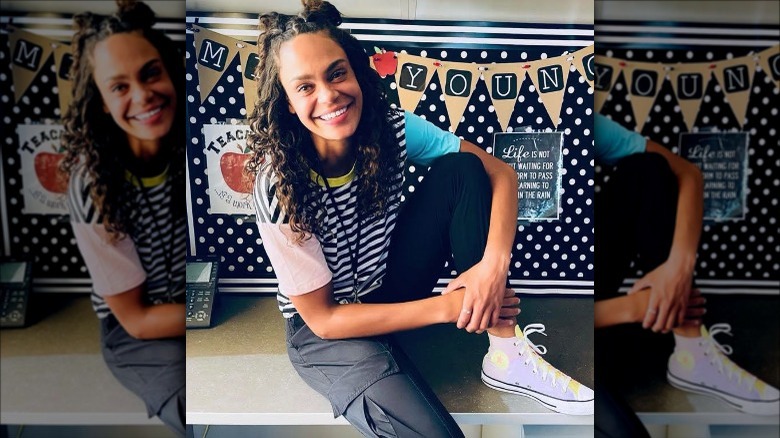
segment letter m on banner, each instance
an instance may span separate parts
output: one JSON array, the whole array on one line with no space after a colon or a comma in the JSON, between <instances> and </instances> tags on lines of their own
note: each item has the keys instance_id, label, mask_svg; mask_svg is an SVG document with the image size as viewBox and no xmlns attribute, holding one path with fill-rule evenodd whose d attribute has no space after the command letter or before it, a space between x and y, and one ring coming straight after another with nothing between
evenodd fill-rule
<instances>
[{"instance_id":1,"label":"letter m on banner","mask_svg":"<svg viewBox=\"0 0 780 438\"><path fill-rule=\"evenodd\" d=\"M41 61L43 50L41 46L24 39L18 39L13 54L13 63L18 66L37 73Z\"/></svg>"},{"instance_id":2,"label":"letter m on banner","mask_svg":"<svg viewBox=\"0 0 780 438\"><path fill-rule=\"evenodd\" d=\"M200 52L198 55L198 63L216 71L220 72L224 70L226 65L229 52L228 47L210 39L204 39L200 47Z\"/></svg>"}]
</instances>

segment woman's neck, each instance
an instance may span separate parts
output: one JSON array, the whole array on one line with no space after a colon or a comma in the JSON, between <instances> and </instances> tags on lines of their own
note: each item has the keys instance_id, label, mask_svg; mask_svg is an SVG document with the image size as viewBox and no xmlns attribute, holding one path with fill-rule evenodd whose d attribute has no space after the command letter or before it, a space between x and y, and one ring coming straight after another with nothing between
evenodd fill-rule
<instances>
[{"instance_id":1,"label":"woman's neck","mask_svg":"<svg viewBox=\"0 0 780 438\"><path fill-rule=\"evenodd\" d=\"M160 140L150 141L129 138L128 144L129 146L129 155L125 165L130 172L138 176L145 177L160 175L165 169L169 163L169 159L167 149L162 147Z\"/></svg>"},{"instance_id":2,"label":"woman's neck","mask_svg":"<svg viewBox=\"0 0 780 438\"><path fill-rule=\"evenodd\" d=\"M322 176L330 178L343 176L349 173L355 162L356 156L350 140L336 141L331 141L315 138L314 143L316 152L321 164Z\"/></svg>"}]
</instances>

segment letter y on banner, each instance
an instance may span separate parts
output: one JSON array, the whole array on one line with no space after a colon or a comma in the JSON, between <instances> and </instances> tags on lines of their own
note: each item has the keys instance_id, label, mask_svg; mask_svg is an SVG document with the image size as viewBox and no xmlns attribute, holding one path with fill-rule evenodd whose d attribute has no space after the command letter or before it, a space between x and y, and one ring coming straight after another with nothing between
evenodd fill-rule
<instances>
[{"instance_id":1,"label":"letter y on banner","mask_svg":"<svg viewBox=\"0 0 780 438\"><path fill-rule=\"evenodd\" d=\"M397 53L398 65L395 76L400 105L400 107L413 113L419 101L440 62L434 59L401 53Z\"/></svg>"}]
</instances>

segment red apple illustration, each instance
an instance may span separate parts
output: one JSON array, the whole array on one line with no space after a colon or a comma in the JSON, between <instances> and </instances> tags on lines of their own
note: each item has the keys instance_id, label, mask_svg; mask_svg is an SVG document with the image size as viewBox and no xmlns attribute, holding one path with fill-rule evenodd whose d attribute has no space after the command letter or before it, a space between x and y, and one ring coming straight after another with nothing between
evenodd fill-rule
<instances>
[{"instance_id":1,"label":"red apple illustration","mask_svg":"<svg viewBox=\"0 0 780 438\"><path fill-rule=\"evenodd\" d=\"M36 175L42 187L49 192L58 193L66 193L68 182L66 177L59 169L60 162L64 159L65 155L61 153L39 152L34 159L34 167Z\"/></svg>"},{"instance_id":2,"label":"red apple illustration","mask_svg":"<svg viewBox=\"0 0 780 438\"><path fill-rule=\"evenodd\" d=\"M388 51L374 47L376 53L370 57L372 67L377 71L381 78L384 78L388 75L395 74L397 67L397 58L394 51Z\"/></svg>"},{"instance_id":3,"label":"red apple illustration","mask_svg":"<svg viewBox=\"0 0 780 438\"><path fill-rule=\"evenodd\" d=\"M220 166L224 181L232 191L242 193L252 193L253 185L254 181L244 172L245 165L249 160L251 156L246 149L242 153L230 152L225 152L220 159Z\"/></svg>"}]
</instances>

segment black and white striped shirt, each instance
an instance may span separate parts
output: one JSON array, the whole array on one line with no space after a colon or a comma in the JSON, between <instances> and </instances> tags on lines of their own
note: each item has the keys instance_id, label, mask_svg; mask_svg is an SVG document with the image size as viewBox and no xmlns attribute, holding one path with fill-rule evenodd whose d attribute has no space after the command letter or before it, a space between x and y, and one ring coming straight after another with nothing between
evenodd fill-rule
<instances>
[{"instance_id":1,"label":"black and white striped shirt","mask_svg":"<svg viewBox=\"0 0 780 438\"><path fill-rule=\"evenodd\" d=\"M166 172L156 177L140 179L128 174L127 201L135 206L131 215L132 234L112 244L89 194L91 181L81 167L72 173L67 195L70 218L77 244L84 259L93 282L92 305L99 318L106 318L111 312L103 297L121 293L143 284L145 303L151 305L184 301L185 284L187 223L184 213L172 218L171 202L183 202L180 194L172 193L171 175Z\"/></svg>"}]
</instances>

